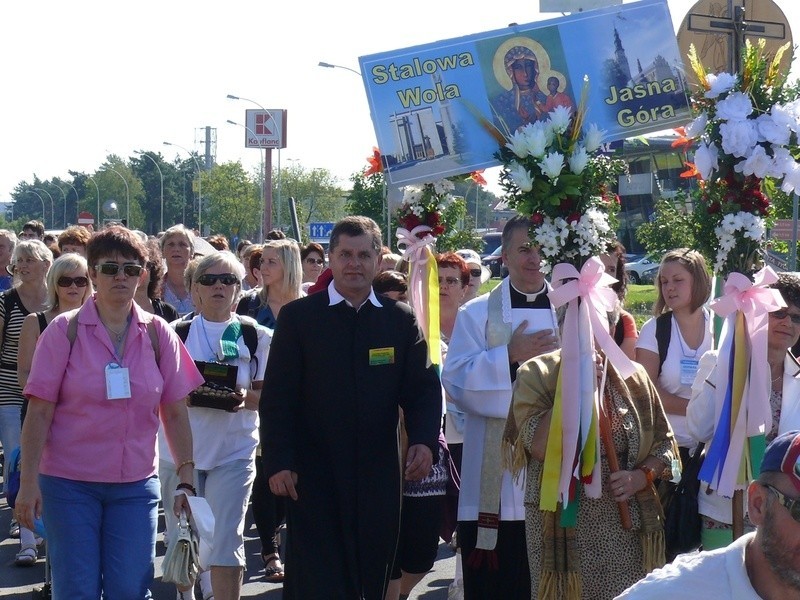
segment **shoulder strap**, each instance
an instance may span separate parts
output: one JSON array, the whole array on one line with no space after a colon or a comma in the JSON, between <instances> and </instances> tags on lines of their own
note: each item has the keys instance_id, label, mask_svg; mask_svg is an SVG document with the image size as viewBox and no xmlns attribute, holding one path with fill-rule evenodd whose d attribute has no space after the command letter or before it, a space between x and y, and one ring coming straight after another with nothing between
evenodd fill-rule
<instances>
[{"instance_id":1,"label":"shoulder strap","mask_svg":"<svg viewBox=\"0 0 800 600\"><path fill-rule=\"evenodd\" d=\"M1 353L6 341L8 328L7 326L8 322L8 318L12 311L18 295L15 289L12 288L2 293L4 312L3 323L2 338L0 341L0 351Z\"/></svg>"},{"instance_id":2,"label":"shoulder strap","mask_svg":"<svg viewBox=\"0 0 800 600\"><path fill-rule=\"evenodd\" d=\"M152 316L146 325L148 333L154 353L157 365L160 365L160 346L158 338L158 334L153 323L153 319ZM81 309L76 309L68 318L67 335L70 345L70 352L77 336L78 322L78 315Z\"/></svg>"},{"instance_id":3,"label":"shoulder strap","mask_svg":"<svg viewBox=\"0 0 800 600\"><path fill-rule=\"evenodd\" d=\"M40 335L48 325L44 312L37 312L36 315L38 323L40 330Z\"/></svg>"},{"instance_id":4,"label":"shoulder strap","mask_svg":"<svg viewBox=\"0 0 800 600\"><path fill-rule=\"evenodd\" d=\"M656 320L656 331L655 335L657 343L659 356L659 376L666 357L671 339L672 323L672 312L670 311L659 316Z\"/></svg>"},{"instance_id":5,"label":"shoulder strap","mask_svg":"<svg viewBox=\"0 0 800 600\"><path fill-rule=\"evenodd\" d=\"M180 320L175 325L175 330L182 342L186 342L191 324L192 321Z\"/></svg>"},{"instance_id":6,"label":"shoulder strap","mask_svg":"<svg viewBox=\"0 0 800 600\"><path fill-rule=\"evenodd\" d=\"M258 339L256 327L251 323L241 322L243 340L250 353L252 359L256 358L256 354L258 343Z\"/></svg>"},{"instance_id":7,"label":"shoulder strap","mask_svg":"<svg viewBox=\"0 0 800 600\"><path fill-rule=\"evenodd\" d=\"M146 326L147 330L154 352L156 364L160 366L160 346L157 332L155 328L154 321L154 317L151 316L150 320L148 321Z\"/></svg>"},{"instance_id":8,"label":"shoulder strap","mask_svg":"<svg viewBox=\"0 0 800 600\"><path fill-rule=\"evenodd\" d=\"M625 327L621 315L615 327L614 335L614 339L617 345L621 345L624 340Z\"/></svg>"},{"instance_id":9,"label":"shoulder strap","mask_svg":"<svg viewBox=\"0 0 800 600\"><path fill-rule=\"evenodd\" d=\"M69 341L71 351L72 347L77 336L78 320L78 311L73 311L71 315L68 318L68 323L67 330L66 334Z\"/></svg>"}]
</instances>

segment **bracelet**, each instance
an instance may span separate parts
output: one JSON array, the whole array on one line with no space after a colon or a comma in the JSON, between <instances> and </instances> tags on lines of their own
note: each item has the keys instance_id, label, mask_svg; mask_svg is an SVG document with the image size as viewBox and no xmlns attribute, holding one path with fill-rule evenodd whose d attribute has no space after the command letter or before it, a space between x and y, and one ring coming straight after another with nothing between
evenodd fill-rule
<instances>
[{"instance_id":1,"label":"bracelet","mask_svg":"<svg viewBox=\"0 0 800 600\"><path fill-rule=\"evenodd\" d=\"M652 485L654 482L654 477L655 475L654 470L644 465L639 465L638 468L640 470L645 474L646 478L646 486Z\"/></svg>"},{"instance_id":2,"label":"bracelet","mask_svg":"<svg viewBox=\"0 0 800 600\"><path fill-rule=\"evenodd\" d=\"M191 495L197 496L197 492L195 488L192 484L188 483L179 483L176 488L176 491L187 490L185 491L189 491L193 494Z\"/></svg>"},{"instance_id":3,"label":"bracelet","mask_svg":"<svg viewBox=\"0 0 800 600\"><path fill-rule=\"evenodd\" d=\"M184 461L177 466L176 470L176 474L179 474L180 471L184 466L191 465L194 470L195 464L194 460L189 459Z\"/></svg>"}]
</instances>

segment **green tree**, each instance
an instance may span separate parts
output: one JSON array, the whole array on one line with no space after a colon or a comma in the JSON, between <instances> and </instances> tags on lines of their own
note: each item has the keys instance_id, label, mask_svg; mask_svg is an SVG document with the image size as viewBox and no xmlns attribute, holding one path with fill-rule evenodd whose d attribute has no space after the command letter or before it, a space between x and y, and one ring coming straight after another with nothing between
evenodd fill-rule
<instances>
[{"instance_id":1,"label":"green tree","mask_svg":"<svg viewBox=\"0 0 800 600\"><path fill-rule=\"evenodd\" d=\"M636 231L637 240L644 246L647 252L659 255L671 249L683 247L695 248L697 244L694 232L694 215L687 207L687 195L680 194L673 199L662 198L655 202L653 220L641 224Z\"/></svg>"},{"instance_id":2,"label":"green tree","mask_svg":"<svg viewBox=\"0 0 800 600\"><path fill-rule=\"evenodd\" d=\"M371 218L380 224L385 221L385 197L384 177L382 172L367 176L360 172L351 175L352 188L347 198L346 209L348 214L365 216Z\"/></svg>"},{"instance_id":3,"label":"green tree","mask_svg":"<svg viewBox=\"0 0 800 600\"><path fill-rule=\"evenodd\" d=\"M437 248L438 252L454 251L460 249L469 248L479 250L482 245L480 237L472 226L472 222L467 213L467 205L464 197L457 197L445 209L442 214L442 220L446 228L446 232L437 239Z\"/></svg>"},{"instance_id":4,"label":"green tree","mask_svg":"<svg viewBox=\"0 0 800 600\"><path fill-rule=\"evenodd\" d=\"M219 233L231 237L235 231L242 237L252 237L259 231L261 212L260 186L247 175L240 162L231 162L216 165L209 171L203 172L202 186L204 207L204 223L208 225L211 233Z\"/></svg>"},{"instance_id":5,"label":"green tree","mask_svg":"<svg viewBox=\"0 0 800 600\"><path fill-rule=\"evenodd\" d=\"M297 212L298 222L301 230L300 235L304 240L307 236L307 223L312 222L321 222L336 221L346 214L347 195L338 184L337 180L329 170L321 168L305 169L300 163L294 162L290 166L281 170L281 189L283 201L283 208L286 212L281 214L278 221L278 214L274 212L274 220L283 224L291 224L288 198L294 198ZM276 177L273 176L273 186L276 186ZM277 206L273 206L273 210L277 211ZM275 193L273 188L273 198Z\"/></svg>"}]
</instances>

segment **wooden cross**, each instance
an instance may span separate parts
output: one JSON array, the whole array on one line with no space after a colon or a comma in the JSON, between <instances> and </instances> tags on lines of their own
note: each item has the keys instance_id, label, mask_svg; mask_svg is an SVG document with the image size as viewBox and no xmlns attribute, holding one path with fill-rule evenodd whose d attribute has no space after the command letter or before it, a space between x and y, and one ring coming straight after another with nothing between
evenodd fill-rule
<instances>
[{"instance_id":1,"label":"wooden cross","mask_svg":"<svg viewBox=\"0 0 800 600\"><path fill-rule=\"evenodd\" d=\"M745 37L762 38L782 41L788 39L787 28L784 23L764 21L746 21L745 16L745 6L746 0L727 0L727 13L720 16L691 13L687 15L687 27L689 31L727 36L729 41L727 45L728 55L727 69L729 73L739 73L741 69L741 54L745 41Z\"/></svg>"}]
</instances>

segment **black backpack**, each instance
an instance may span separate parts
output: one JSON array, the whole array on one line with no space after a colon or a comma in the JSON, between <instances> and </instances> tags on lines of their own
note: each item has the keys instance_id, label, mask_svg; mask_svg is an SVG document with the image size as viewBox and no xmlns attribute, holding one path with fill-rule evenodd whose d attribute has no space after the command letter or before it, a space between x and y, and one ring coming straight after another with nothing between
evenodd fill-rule
<instances>
[{"instance_id":1,"label":"black backpack","mask_svg":"<svg viewBox=\"0 0 800 600\"><path fill-rule=\"evenodd\" d=\"M660 375L664 361L665 361L671 339L672 321L672 312L670 311L660 315L656 319L656 330L655 335L658 347L659 361L659 369L658 374Z\"/></svg>"},{"instance_id":2,"label":"black backpack","mask_svg":"<svg viewBox=\"0 0 800 600\"><path fill-rule=\"evenodd\" d=\"M252 360L258 361L256 353L258 344L258 337L255 325L244 320L240 319L242 335L245 345L248 349ZM190 320L186 321L182 320L176 323L175 328L176 332L179 336L182 342L186 342L192 321Z\"/></svg>"}]
</instances>

